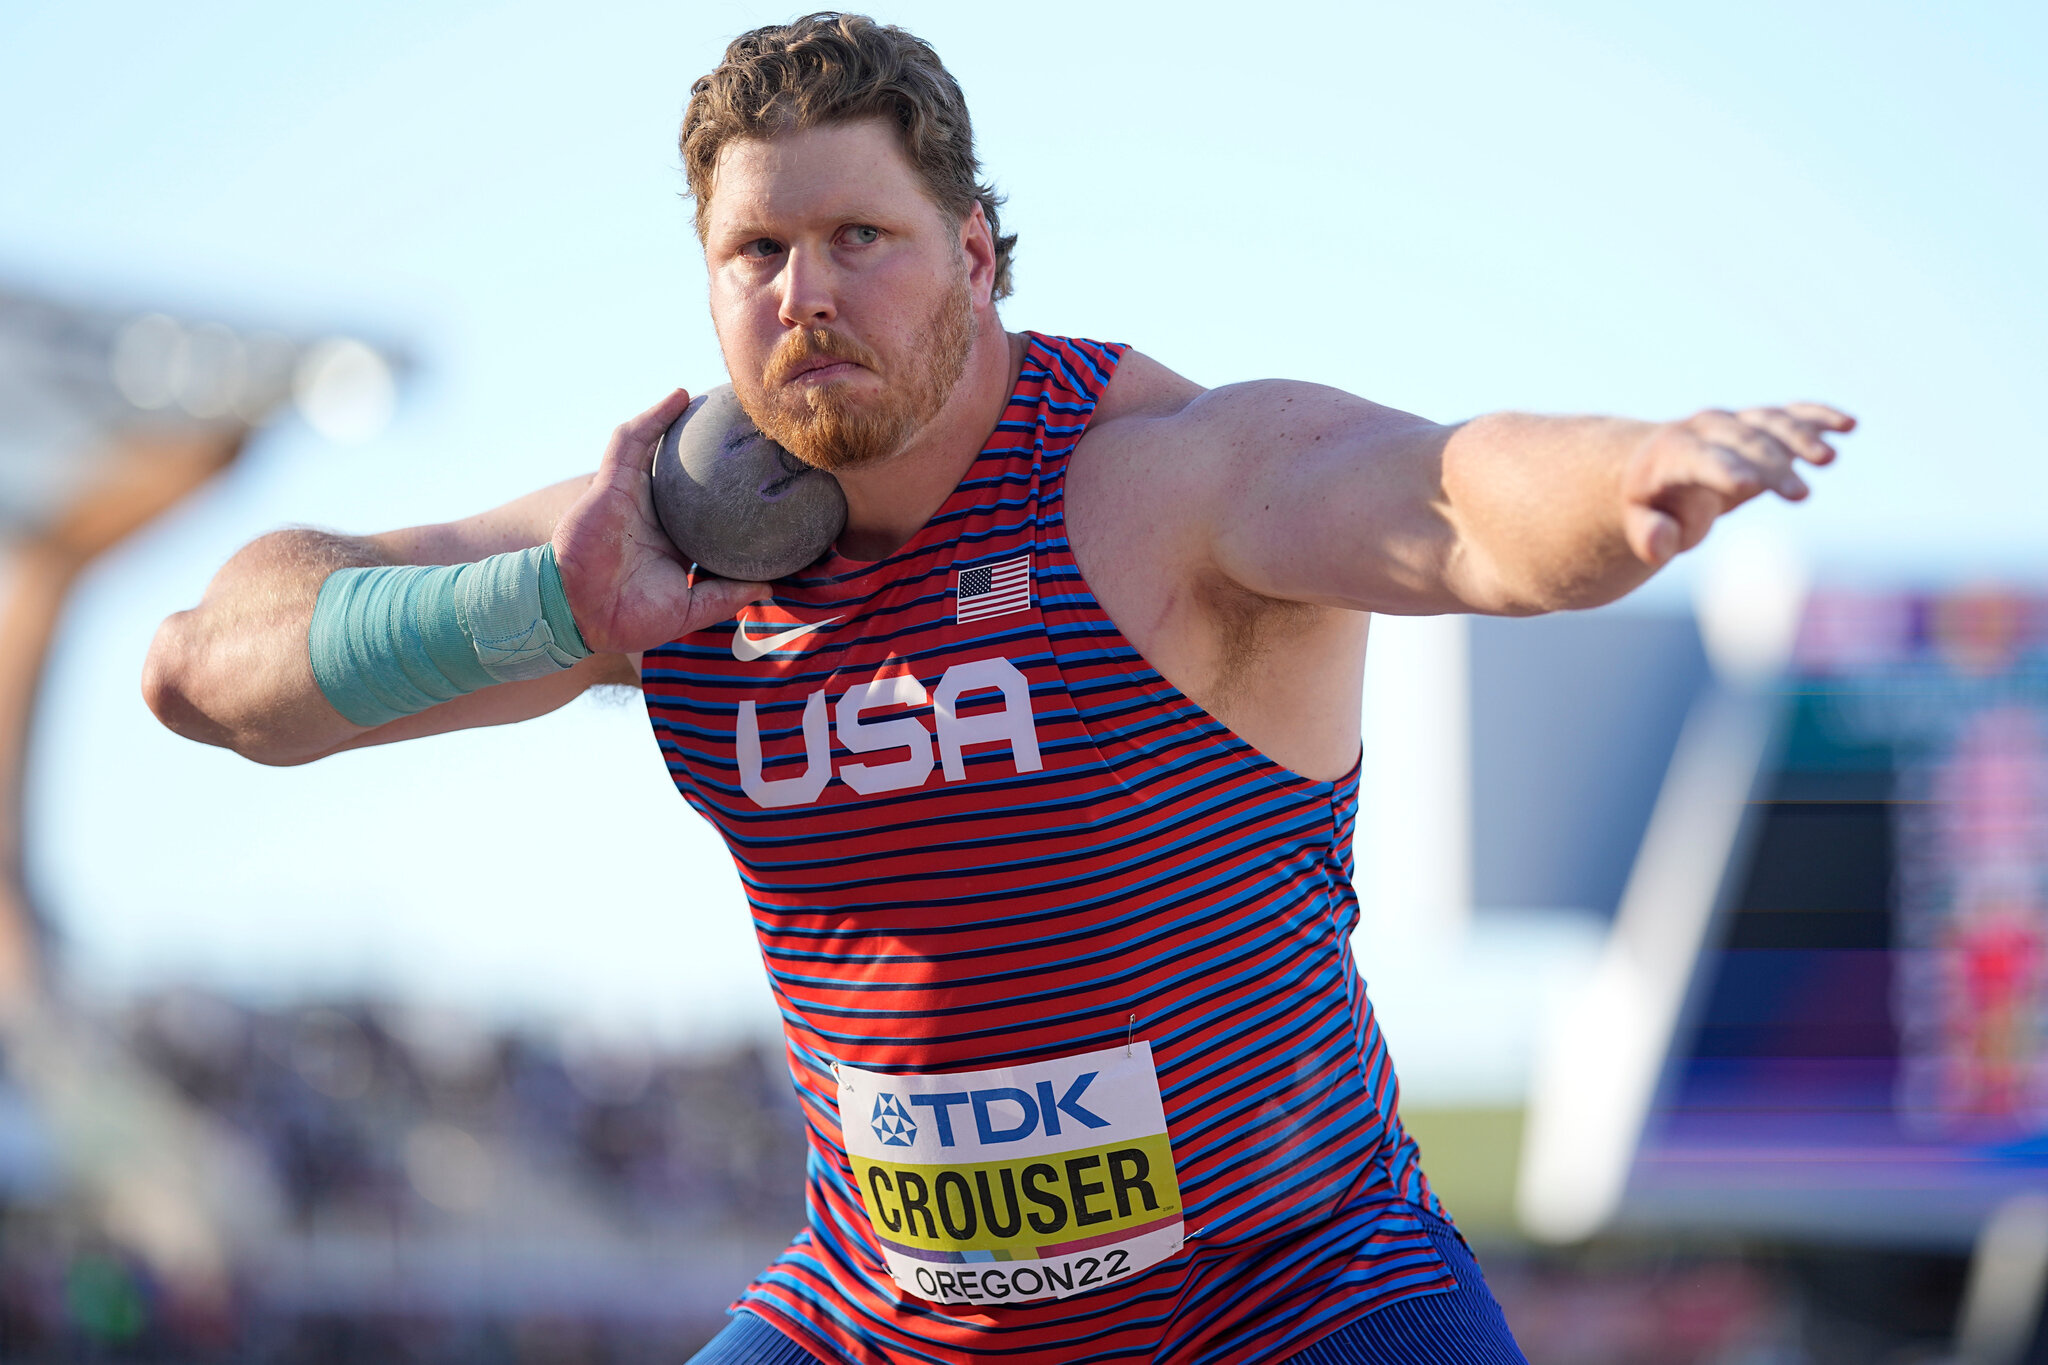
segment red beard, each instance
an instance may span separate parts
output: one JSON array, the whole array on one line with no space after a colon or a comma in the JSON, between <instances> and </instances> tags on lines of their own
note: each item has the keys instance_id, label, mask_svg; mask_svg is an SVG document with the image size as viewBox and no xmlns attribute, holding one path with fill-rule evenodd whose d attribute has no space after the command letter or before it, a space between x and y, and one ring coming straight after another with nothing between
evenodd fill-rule
<instances>
[{"instance_id":1,"label":"red beard","mask_svg":"<svg viewBox=\"0 0 2048 1365\"><path fill-rule=\"evenodd\" d=\"M735 383L740 402L762 433L812 466L832 473L872 466L899 452L939 413L965 371L973 337L973 313L965 272L960 272L921 331L928 340L916 368L899 377L889 375L874 350L849 336L821 327L791 330L781 339L766 365L760 387L753 392ZM884 380L883 392L871 398L857 398L851 378L798 387L790 384L802 367L819 359L855 362Z\"/></svg>"}]
</instances>

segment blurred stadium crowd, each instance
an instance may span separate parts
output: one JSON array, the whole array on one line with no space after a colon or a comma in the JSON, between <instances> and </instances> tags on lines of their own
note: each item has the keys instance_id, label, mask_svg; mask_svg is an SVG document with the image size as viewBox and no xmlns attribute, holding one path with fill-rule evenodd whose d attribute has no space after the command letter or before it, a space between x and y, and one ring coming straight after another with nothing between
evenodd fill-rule
<instances>
[{"instance_id":1,"label":"blurred stadium crowd","mask_svg":"<svg viewBox=\"0 0 2048 1365\"><path fill-rule=\"evenodd\" d=\"M198 1106L258 1148L277 1183L291 1228L420 1228L518 1203L570 1199L581 1217L618 1229L795 1226L804 1214L796 1192L803 1159L800 1119L779 1058L749 1045L722 1052L670 1052L570 1033L555 1041L519 1030L488 1030L449 1015L358 1005L261 1014L198 993L178 993L131 1006L122 1022L136 1052Z\"/></svg>"},{"instance_id":2,"label":"blurred stadium crowd","mask_svg":"<svg viewBox=\"0 0 2048 1365\"><path fill-rule=\"evenodd\" d=\"M235 1207L207 1209L209 1224L230 1230L220 1275L138 1253L101 1197L57 1169L78 1153L31 1149L121 1142L119 1122L67 1119L11 1069L0 1091L0 1163L7 1189L0 1211L0 1358L8 1361L393 1362L541 1365L684 1361L719 1325L724 1304L801 1223L802 1125L777 1051L754 1043L660 1048L616 1038L485 1024L448 1012L360 1001L266 1010L185 989L124 1003L94 1026L109 1071L137 1068L121 1102L148 1109L148 1091L182 1108L235 1180L194 1176ZM1957 1263L1934 1262L1923 1284L1875 1274L1816 1281L1809 1264L1725 1245L1675 1249L1607 1246L1571 1253L1489 1247L1489 1276L1535 1365L1829 1365L1879 1359L1865 1298L1885 1298L1884 1361L1930 1362L1951 1315ZM142 1113L137 1129L161 1146L164 1115ZM1920 1331L1928 1351L1896 1353Z\"/></svg>"},{"instance_id":3,"label":"blurred stadium crowd","mask_svg":"<svg viewBox=\"0 0 2048 1365\"><path fill-rule=\"evenodd\" d=\"M712 1330L733 1293L801 1224L802 1125L778 1055L751 1044L679 1050L581 1034L483 1026L445 1013L354 1003L265 1012L182 990L137 1001L104 1022L112 1044L194 1119L218 1158L238 1167L233 1209L214 1213L238 1231L222 1277L171 1271L116 1247L71 1183L37 1168L64 1160L16 1159L0 1229L0 1359L512 1360L677 1359ZM15 1145L75 1145L89 1134L50 1132Z\"/></svg>"}]
</instances>

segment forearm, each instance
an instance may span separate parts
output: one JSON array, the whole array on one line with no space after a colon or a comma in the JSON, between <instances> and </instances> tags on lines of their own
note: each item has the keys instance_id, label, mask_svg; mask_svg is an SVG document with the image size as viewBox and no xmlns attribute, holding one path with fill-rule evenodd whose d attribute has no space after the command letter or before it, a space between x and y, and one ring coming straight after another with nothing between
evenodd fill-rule
<instances>
[{"instance_id":1,"label":"forearm","mask_svg":"<svg viewBox=\"0 0 2048 1365\"><path fill-rule=\"evenodd\" d=\"M590 653L565 605L550 546L528 547L449 565L393 564L416 558L423 536L409 531L357 542L293 532L249 547L218 578L199 608L167 622L153 650L144 685L153 709L176 731L271 764L300 764L342 749L524 719L555 709L594 683L637 680L628 659Z\"/></svg>"},{"instance_id":2,"label":"forearm","mask_svg":"<svg viewBox=\"0 0 2048 1365\"><path fill-rule=\"evenodd\" d=\"M638 685L638 653L730 617L738 607L767 593L765 585L693 578L667 542L654 514L648 471L659 438L690 400L680 389L614 432L597 475L569 479L470 518L356 539L303 530L278 532L245 546L218 574L198 607L167 619L150 648L143 679L144 698L161 721L177 733L270 764L301 764L340 750L522 720L554 710L594 684ZM585 636L571 601L590 611L596 634Z\"/></svg>"},{"instance_id":3,"label":"forearm","mask_svg":"<svg viewBox=\"0 0 2048 1365\"><path fill-rule=\"evenodd\" d=\"M316 758L364 731L338 714L323 696L312 672L307 649L308 630L322 583L337 569L392 562L374 541L293 528L264 536L242 549L215 575L198 606L170 617L160 626L145 663L143 691L150 708L167 727L187 738L228 748L264 764L293 764Z\"/></svg>"},{"instance_id":4,"label":"forearm","mask_svg":"<svg viewBox=\"0 0 2048 1365\"><path fill-rule=\"evenodd\" d=\"M1855 418L1823 404L1800 403L1730 412L1708 408L1680 421L1656 423L1601 417L1546 417L1503 412L1448 428L1320 386L1268 381L1213 391L1191 405L1166 434L1172 449L1199 457L1176 465L1203 498L1186 522L1208 531L1201 544L1210 566L1227 582L1267 598L1371 612L1420 615L1461 612L1516 615L1599 606L1629 593L1677 554L1697 546L1717 519L1767 490L1796 502L1810 491L1794 466L1832 463L1829 435L1853 430Z\"/></svg>"},{"instance_id":5,"label":"forearm","mask_svg":"<svg viewBox=\"0 0 2048 1365\"><path fill-rule=\"evenodd\" d=\"M1630 462L1659 431L1655 423L1603 417L1555 417L1502 413L1477 418L1456 428L1443 448L1441 479L1448 515L1455 537L1455 590L1470 610L1514 616L1597 606L1618 599L1645 581L1655 570L1632 550L1626 535L1624 479Z\"/></svg>"}]
</instances>

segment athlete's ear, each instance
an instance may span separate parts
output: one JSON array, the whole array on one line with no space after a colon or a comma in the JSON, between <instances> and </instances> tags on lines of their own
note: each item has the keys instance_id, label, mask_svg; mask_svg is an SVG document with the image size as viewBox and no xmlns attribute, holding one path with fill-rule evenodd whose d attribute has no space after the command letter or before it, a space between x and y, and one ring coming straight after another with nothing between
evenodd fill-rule
<instances>
[{"instance_id":1,"label":"athlete's ear","mask_svg":"<svg viewBox=\"0 0 2048 1365\"><path fill-rule=\"evenodd\" d=\"M960 245L968 264L970 297L979 305L991 303L995 278L996 260L993 240L981 204L977 200L961 223Z\"/></svg>"}]
</instances>

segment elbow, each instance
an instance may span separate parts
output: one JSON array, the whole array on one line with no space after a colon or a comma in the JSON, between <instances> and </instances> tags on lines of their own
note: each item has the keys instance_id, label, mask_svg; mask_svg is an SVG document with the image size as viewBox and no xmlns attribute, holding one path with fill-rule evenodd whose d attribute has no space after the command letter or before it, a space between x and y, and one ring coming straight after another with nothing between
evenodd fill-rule
<instances>
[{"instance_id":1,"label":"elbow","mask_svg":"<svg viewBox=\"0 0 2048 1365\"><path fill-rule=\"evenodd\" d=\"M1467 538L1459 539L1438 572L1457 603L1457 610L1478 615L1519 618L1571 609L1576 605L1572 586L1542 574L1530 572L1527 566L1487 552Z\"/></svg>"},{"instance_id":2,"label":"elbow","mask_svg":"<svg viewBox=\"0 0 2048 1365\"><path fill-rule=\"evenodd\" d=\"M1516 618L1523 618L1562 612L1580 611L1606 605L1617 595L1582 589L1574 585L1534 584L1517 589L1503 591L1474 609L1479 614Z\"/></svg>"},{"instance_id":3,"label":"elbow","mask_svg":"<svg viewBox=\"0 0 2048 1365\"><path fill-rule=\"evenodd\" d=\"M1508 617L1526 617L1594 608L1605 605L1623 596L1632 584L1616 584L1614 573L1605 565L1518 562L1515 558L1483 555L1469 551L1458 558L1454 571L1465 609L1479 614Z\"/></svg>"},{"instance_id":4,"label":"elbow","mask_svg":"<svg viewBox=\"0 0 2048 1365\"><path fill-rule=\"evenodd\" d=\"M1531 576L1503 591L1501 604L1494 614L1513 617L1524 617L1587 609L1607 604L1614 596L1602 590L1604 585L1575 577L1555 575Z\"/></svg>"},{"instance_id":5,"label":"elbow","mask_svg":"<svg viewBox=\"0 0 2048 1365\"><path fill-rule=\"evenodd\" d=\"M140 683L143 702L162 725L183 738L226 749L265 766L296 766L320 755L277 747L252 727L234 724L223 718L222 698L208 688L206 651L195 630L192 612L179 612L166 619L156 633L145 658Z\"/></svg>"},{"instance_id":6,"label":"elbow","mask_svg":"<svg viewBox=\"0 0 2048 1365\"><path fill-rule=\"evenodd\" d=\"M193 703L190 696L191 650L187 620L189 613L180 612L166 619L155 634L145 658L141 680L141 691L144 702L158 721L173 732L189 738L202 738L196 731L204 728L205 716Z\"/></svg>"}]
</instances>

